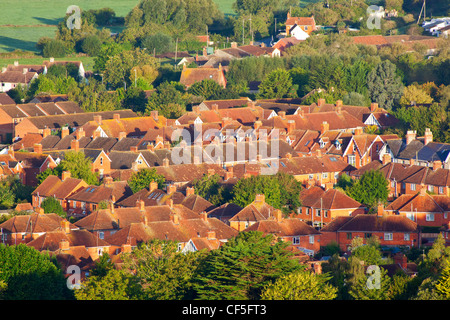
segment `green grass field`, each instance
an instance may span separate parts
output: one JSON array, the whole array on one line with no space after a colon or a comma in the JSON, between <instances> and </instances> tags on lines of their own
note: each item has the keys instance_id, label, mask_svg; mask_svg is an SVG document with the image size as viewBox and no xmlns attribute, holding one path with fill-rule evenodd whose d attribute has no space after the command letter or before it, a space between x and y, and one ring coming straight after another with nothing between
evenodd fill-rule
<instances>
[{"instance_id":1,"label":"green grass field","mask_svg":"<svg viewBox=\"0 0 450 320\"><path fill-rule=\"evenodd\" d=\"M45 36L50 37L54 37L56 29L56 25L64 18L67 8L71 5L77 5L83 10L96 9L108 7L113 9L116 13L116 16L120 16L124 17L132 8L138 4L140 0L103 0L99 1L85 0L23 0L19 1L15 0L0 0L0 7L1 14L0 21L0 53L5 53L17 50L36 52L36 43L38 39ZM233 13L232 5L236 0L214 0L221 11L228 15ZM312 2L316 2L319 0L300 0L300 5L305 5ZM0 64L4 64L4 59L0 59Z\"/></svg>"}]
</instances>

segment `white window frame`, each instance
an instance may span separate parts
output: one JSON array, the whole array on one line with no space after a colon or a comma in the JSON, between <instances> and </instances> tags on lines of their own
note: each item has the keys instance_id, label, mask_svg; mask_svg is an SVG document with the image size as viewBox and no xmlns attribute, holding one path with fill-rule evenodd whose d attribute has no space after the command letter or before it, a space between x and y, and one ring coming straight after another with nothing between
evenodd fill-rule
<instances>
[{"instance_id":1,"label":"white window frame","mask_svg":"<svg viewBox=\"0 0 450 320\"><path fill-rule=\"evenodd\" d=\"M295 245L300 244L300 236L293 236L292 241L293 244Z\"/></svg>"},{"instance_id":2,"label":"white window frame","mask_svg":"<svg viewBox=\"0 0 450 320\"><path fill-rule=\"evenodd\" d=\"M314 235L310 235L309 238L309 242L310 244L314 244Z\"/></svg>"},{"instance_id":3,"label":"white window frame","mask_svg":"<svg viewBox=\"0 0 450 320\"><path fill-rule=\"evenodd\" d=\"M384 240L388 241L392 241L393 239L393 233L384 233Z\"/></svg>"},{"instance_id":4,"label":"white window frame","mask_svg":"<svg viewBox=\"0 0 450 320\"><path fill-rule=\"evenodd\" d=\"M434 213L426 213L426 221L435 221Z\"/></svg>"}]
</instances>

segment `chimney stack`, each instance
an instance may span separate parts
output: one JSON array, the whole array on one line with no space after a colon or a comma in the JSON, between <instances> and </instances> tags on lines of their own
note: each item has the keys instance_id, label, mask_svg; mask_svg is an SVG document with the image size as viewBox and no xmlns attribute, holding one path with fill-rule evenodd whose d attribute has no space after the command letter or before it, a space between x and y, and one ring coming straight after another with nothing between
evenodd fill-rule
<instances>
[{"instance_id":1,"label":"chimney stack","mask_svg":"<svg viewBox=\"0 0 450 320\"><path fill-rule=\"evenodd\" d=\"M114 114L113 115L113 119L119 121L120 121L120 114L116 113Z\"/></svg>"},{"instance_id":2,"label":"chimney stack","mask_svg":"<svg viewBox=\"0 0 450 320\"><path fill-rule=\"evenodd\" d=\"M378 203L377 210L377 216L383 216L384 214L384 205L380 203L379 205Z\"/></svg>"},{"instance_id":3,"label":"chimney stack","mask_svg":"<svg viewBox=\"0 0 450 320\"><path fill-rule=\"evenodd\" d=\"M35 143L34 146L34 152L38 154L42 154L42 145L38 143Z\"/></svg>"},{"instance_id":4,"label":"chimney stack","mask_svg":"<svg viewBox=\"0 0 450 320\"><path fill-rule=\"evenodd\" d=\"M281 222L283 218L282 211L278 209L276 209L275 211L274 209L273 216L274 216L276 221L279 222Z\"/></svg>"},{"instance_id":5,"label":"chimney stack","mask_svg":"<svg viewBox=\"0 0 450 320\"><path fill-rule=\"evenodd\" d=\"M144 201L140 199L141 200L137 200L136 203L136 207L140 209L139 210L140 212L144 212L145 210L145 203Z\"/></svg>"},{"instance_id":6,"label":"chimney stack","mask_svg":"<svg viewBox=\"0 0 450 320\"><path fill-rule=\"evenodd\" d=\"M216 239L216 233L213 231L211 230L207 232L207 239L212 240Z\"/></svg>"},{"instance_id":7,"label":"chimney stack","mask_svg":"<svg viewBox=\"0 0 450 320\"><path fill-rule=\"evenodd\" d=\"M294 120L288 120L287 127L287 132L288 134L292 133L295 129L296 125Z\"/></svg>"},{"instance_id":8,"label":"chimney stack","mask_svg":"<svg viewBox=\"0 0 450 320\"><path fill-rule=\"evenodd\" d=\"M324 106L326 102L327 101L323 98L319 98L321 99L318 99L317 105L320 107Z\"/></svg>"},{"instance_id":9,"label":"chimney stack","mask_svg":"<svg viewBox=\"0 0 450 320\"><path fill-rule=\"evenodd\" d=\"M169 167L169 165L170 163L168 158L164 158L163 161L163 167Z\"/></svg>"},{"instance_id":10,"label":"chimney stack","mask_svg":"<svg viewBox=\"0 0 450 320\"><path fill-rule=\"evenodd\" d=\"M78 140L82 138L83 137L85 137L85 132L83 128L81 126L77 131L76 129L75 136L77 140Z\"/></svg>"},{"instance_id":11,"label":"chimney stack","mask_svg":"<svg viewBox=\"0 0 450 320\"><path fill-rule=\"evenodd\" d=\"M70 241L65 240L67 239L62 239L59 243L59 249L62 250L69 250L70 245L69 242Z\"/></svg>"},{"instance_id":12,"label":"chimney stack","mask_svg":"<svg viewBox=\"0 0 450 320\"><path fill-rule=\"evenodd\" d=\"M435 171L439 169L440 168L442 168L442 162L438 160L434 160L436 161L433 161L433 171Z\"/></svg>"},{"instance_id":13,"label":"chimney stack","mask_svg":"<svg viewBox=\"0 0 450 320\"><path fill-rule=\"evenodd\" d=\"M63 171L61 175L61 180L64 181L68 178L72 177L71 176L71 172L69 171Z\"/></svg>"},{"instance_id":14,"label":"chimney stack","mask_svg":"<svg viewBox=\"0 0 450 320\"><path fill-rule=\"evenodd\" d=\"M371 112L375 112L378 108L378 103L374 102L372 102L370 106L370 110Z\"/></svg>"},{"instance_id":15,"label":"chimney stack","mask_svg":"<svg viewBox=\"0 0 450 320\"><path fill-rule=\"evenodd\" d=\"M98 125L102 125L102 116L100 115L94 115L94 118L93 118L95 122L97 122Z\"/></svg>"},{"instance_id":16,"label":"chimney stack","mask_svg":"<svg viewBox=\"0 0 450 320\"><path fill-rule=\"evenodd\" d=\"M264 203L265 201L265 195L263 194L256 194L255 198L255 202L259 202Z\"/></svg>"},{"instance_id":17,"label":"chimney stack","mask_svg":"<svg viewBox=\"0 0 450 320\"><path fill-rule=\"evenodd\" d=\"M75 151L76 152L80 151L79 150L79 140L75 139L74 138L71 142L71 149Z\"/></svg>"},{"instance_id":18,"label":"chimney stack","mask_svg":"<svg viewBox=\"0 0 450 320\"><path fill-rule=\"evenodd\" d=\"M44 138L51 135L51 129L47 127L43 129L43 138Z\"/></svg>"},{"instance_id":19,"label":"chimney stack","mask_svg":"<svg viewBox=\"0 0 450 320\"><path fill-rule=\"evenodd\" d=\"M195 192L193 191L195 191L193 187L187 187L186 190L186 197L193 195Z\"/></svg>"},{"instance_id":20,"label":"chimney stack","mask_svg":"<svg viewBox=\"0 0 450 320\"><path fill-rule=\"evenodd\" d=\"M383 153L382 160L382 164L385 165L391 162L391 155L389 153L385 153L384 155Z\"/></svg>"},{"instance_id":21,"label":"chimney stack","mask_svg":"<svg viewBox=\"0 0 450 320\"><path fill-rule=\"evenodd\" d=\"M234 174L233 171L233 167L229 167L225 173L225 180L229 180L229 179L233 178Z\"/></svg>"},{"instance_id":22,"label":"chimney stack","mask_svg":"<svg viewBox=\"0 0 450 320\"><path fill-rule=\"evenodd\" d=\"M408 130L406 134L406 144L408 145L413 141L416 139L416 131L410 130Z\"/></svg>"},{"instance_id":23,"label":"chimney stack","mask_svg":"<svg viewBox=\"0 0 450 320\"><path fill-rule=\"evenodd\" d=\"M168 185L167 189L167 193L169 194L173 193L177 191L177 189L175 185L171 184L172 185Z\"/></svg>"},{"instance_id":24,"label":"chimney stack","mask_svg":"<svg viewBox=\"0 0 450 320\"><path fill-rule=\"evenodd\" d=\"M65 220L62 220L61 223L61 228L63 232L67 234L70 233L70 225L69 221Z\"/></svg>"},{"instance_id":25,"label":"chimney stack","mask_svg":"<svg viewBox=\"0 0 450 320\"><path fill-rule=\"evenodd\" d=\"M151 181L149 187L149 192L151 192L157 189L158 189L158 183L155 181Z\"/></svg>"},{"instance_id":26,"label":"chimney stack","mask_svg":"<svg viewBox=\"0 0 450 320\"><path fill-rule=\"evenodd\" d=\"M206 212L201 212L200 215L201 219L206 222L208 221L208 216Z\"/></svg>"},{"instance_id":27,"label":"chimney stack","mask_svg":"<svg viewBox=\"0 0 450 320\"><path fill-rule=\"evenodd\" d=\"M426 145L431 142L433 141L433 134L429 128L426 128L424 138L424 144Z\"/></svg>"},{"instance_id":28,"label":"chimney stack","mask_svg":"<svg viewBox=\"0 0 450 320\"><path fill-rule=\"evenodd\" d=\"M65 137L69 135L69 128L67 127L63 127L61 130L61 139L63 139Z\"/></svg>"},{"instance_id":29,"label":"chimney stack","mask_svg":"<svg viewBox=\"0 0 450 320\"><path fill-rule=\"evenodd\" d=\"M327 131L329 131L329 125L327 121L323 121L321 125L320 133L322 134Z\"/></svg>"}]
</instances>

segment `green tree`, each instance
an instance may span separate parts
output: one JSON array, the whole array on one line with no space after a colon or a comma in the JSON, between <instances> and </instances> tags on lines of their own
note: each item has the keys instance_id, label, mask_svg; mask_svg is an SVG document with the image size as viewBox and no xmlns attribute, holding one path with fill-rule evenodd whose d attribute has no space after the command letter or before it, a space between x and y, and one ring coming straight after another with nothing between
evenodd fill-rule
<instances>
[{"instance_id":1,"label":"green tree","mask_svg":"<svg viewBox=\"0 0 450 320\"><path fill-rule=\"evenodd\" d=\"M83 39L81 47L82 47L82 51L92 57L96 56L100 51L101 50L102 42L98 36L96 35L92 35L85 38Z\"/></svg>"},{"instance_id":2,"label":"green tree","mask_svg":"<svg viewBox=\"0 0 450 320\"><path fill-rule=\"evenodd\" d=\"M265 201L272 206L281 210L282 206L282 202L280 186L276 179L271 176L265 175L260 175L241 179L233 186L232 193L233 197L232 202L242 207L246 206L255 200L256 194L265 194Z\"/></svg>"},{"instance_id":3,"label":"green tree","mask_svg":"<svg viewBox=\"0 0 450 320\"><path fill-rule=\"evenodd\" d=\"M243 232L231 239L218 249L211 251L199 265L194 281L194 288L199 299L208 300L235 300L260 299L263 288L279 278L302 268L298 262L292 258L292 253L285 249L289 244L281 240L276 241L273 235L264 235L260 232Z\"/></svg>"},{"instance_id":4,"label":"green tree","mask_svg":"<svg viewBox=\"0 0 450 320\"><path fill-rule=\"evenodd\" d=\"M3 209L8 209L12 207L15 203L16 197L10 185L7 181L1 181L0 184L0 207Z\"/></svg>"},{"instance_id":5,"label":"green tree","mask_svg":"<svg viewBox=\"0 0 450 320\"><path fill-rule=\"evenodd\" d=\"M367 86L369 91L369 95L372 101L376 101L382 108L391 109L396 101L400 98L403 91L403 85L400 78L396 72L396 66L387 59L379 64L371 71L369 73L367 77Z\"/></svg>"},{"instance_id":6,"label":"green tree","mask_svg":"<svg viewBox=\"0 0 450 320\"><path fill-rule=\"evenodd\" d=\"M260 98L272 99L277 98L283 98L288 97L293 84L292 79L288 71L281 69L277 69L268 74L266 78L262 81L259 87L259 91L258 96Z\"/></svg>"},{"instance_id":7,"label":"green tree","mask_svg":"<svg viewBox=\"0 0 450 320\"><path fill-rule=\"evenodd\" d=\"M388 182L381 172L374 170L370 170L362 175L351 187L347 188L346 193L355 200L360 202L369 207L375 207L378 203L382 202L386 202L389 194L389 186Z\"/></svg>"},{"instance_id":8,"label":"green tree","mask_svg":"<svg viewBox=\"0 0 450 320\"><path fill-rule=\"evenodd\" d=\"M299 195L302 189L301 184L291 175L282 173L278 173L275 175L266 175L252 176L248 178L241 179L233 186L232 193L232 202L242 207L246 206L255 200L256 194L264 194L266 202L275 208L279 209L286 213L296 212L301 205L299 198Z\"/></svg>"},{"instance_id":9,"label":"green tree","mask_svg":"<svg viewBox=\"0 0 450 320\"><path fill-rule=\"evenodd\" d=\"M141 243L132 253L125 256L123 269L131 273L135 274L136 280L139 285L139 299L162 300L178 300L187 298L192 295L192 278L196 271L202 253L197 252L184 254L177 251L178 243L173 241L166 241L155 239L145 243Z\"/></svg>"},{"instance_id":10,"label":"green tree","mask_svg":"<svg viewBox=\"0 0 450 320\"><path fill-rule=\"evenodd\" d=\"M194 83L187 91L190 95L202 97L205 100L210 100L231 99L235 99L239 97L234 93L222 87L215 81L211 79L207 79Z\"/></svg>"},{"instance_id":11,"label":"green tree","mask_svg":"<svg viewBox=\"0 0 450 320\"><path fill-rule=\"evenodd\" d=\"M65 57L66 53L66 48L63 42L59 40L54 39L45 43L42 50L43 56L49 58L49 57L60 58Z\"/></svg>"},{"instance_id":12,"label":"green tree","mask_svg":"<svg viewBox=\"0 0 450 320\"><path fill-rule=\"evenodd\" d=\"M357 246L353 248L353 242L354 240L352 241L352 256L353 256L364 262L367 265L377 265L381 264L382 260L382 256L381 252L377 243L373 243L375 238L371 240L373 242L368 241L367 245L357 245ZM355 238L355 239L359 239L363 240L360 238Z\"/></svg>"},{"instance_id":13,"label":"green tree","mask_svg":"<svg viewBox=\"0 0 450 320\"><path fill-rule=\"evenodd\" d=\"M135 293L134 291L137 286L134 281L133 277L129 274L121 270L111 269L104 275L91 275L87 280L83 282L80 289L75 290L75 298L78 300L128 300L133 298Z\"/></svg>"},{"instance_id":14,"label":"green tree","mask_svg":"<svg viewBox=\"0 0 450 320\"><path fill-rule=\"evenodd\" d=\"M146 48L149 52L159 54L163 54L168 52L175 51L175 46L173 40L171 36L161 32L159 32L152 35L147 36L142 40L141 45L142 48Z\"/></svg>"},{"instance_id":15,"label":"green tree","mask_svg":"<svg viewBox=\"0 0 450 320\"><path fill-rule=\"evenodd\" d=\"M231 197L229 189L220 183L221 177L217 174L211 175L213 176L205 175L199 179L194 180L192 184L196 193L210 202L214 205L219 206L229 201Z\"/></svg>"},{"instance_id":16,"label":"green tree","mask_svg":"<svg viewBox=\"0 0 450 320\"><path fill-rule=\"evenodd\" d=\"M61 166L61 171L68 171L71 173L71 177L74 178L81 179L90 185L99 185L98 173L92 172L92 162L90 158L86 158L83 152L70 151L66 153L64 158L59 165Z\"/></svg>"},{"instance_id":17,"label":"green tree","mask_svg":"<svg viewBox=\"0 0 450 320\"><path fill-rule=\"evenodd\" d=\"M337 289L326 282L331 278L327 275L317 275L309 271L297 271L278 278L274 283L267 286L263 291L261 295L261 299L266 300L332 300L336 298L337 294Z\"/></svg>"},{"instance_id":18,"label":"green tree","mask_svg":"<svg viewBox=\"0 0 450 320\"><path fill-rule=\"evenodd\" d=\"M113 87L118 88L127 85L127 86L131 85L130 77L132 76L131 72L133 68L147 65L151 67L155 70L159 69L159 64L155 58L146 52L146 50L142 50L138 48L131 50L125 50L121 51L116 54L109 57L105 64L104 77L104 81L108 83Z\"/></svg>"},{"instance_id":19,"label":"green tree","mask_svg":"<svg viewBox=\"0 0 450 320\"><path fill-rule=\"evenodd\" d=\"M414 104L430 104L434 101L433 100L424 90L415 85L411 85L404 88L403 94L400 99L399 104L400 102L400 105L405 107L410 106Z\"/></svg>"},{"instance_id":20,"label":"green tree","mask_svg":"<svg viewBox=\"0 0 450 320\"><path fill-rule=\"evenodd\" d=\"M72 295L67 288L65 279L61 271L50 258L47 254L41 253L35 249L22 244L11 246L7 246L0 244L0 280L7 284L6 290L2 294L2 298L6 300L54 300L69 299Z\"/></svg>"},{"instance_id":21,"label":"green tree","mask_svg":"<svg viewBox=\"0 0 450 320\"><path fill-rule=\"evenodd\" d=\"M387 271L383 268L378 267L379 269L379 288L373 283L377 280L373 279L372 286L368 285L368 282L372 282L370 277L378 277L377 271L371 275L367 276L359 277L356 282L351 288L349 292L353 299L358 300L390 300L391 298L389 288L390 290L391 280L387 274Z\"/></svg>"},{"instance_id":22,"label":"green tree","mask_svg":"<svg viewBox=\"0 0 450 320\"><path fill-rule=\"evenodd\" d=\"M439 279L435 286L436 290L437 293L442 296L442 298L446 300L450 300L450 265L447 265L442 271L440 275Z\"/></svg>"},{"instance_id":23,"label":"green tree","mask_svg":"<svg viewBox=\"0 0 450 320\"><path fill-rule=\"evenodd\" d=\"M43 200L41 204L41 208L44 209L44 213L54 213L64 218L66 218L67 215L59 201L59 200L53 197L48 197Z\"/></svg>"},{"instance_id":24,"label":"green tree","mask_svg":"<svg viewBox=\"0 0 450 320\"><path fill-rule=\"evenodd\" d=\"M148 188L151 182L154 181L158 183L158 188L163 188L165 181L165 177L156 173L156 169L152 168L153 169L142 169L132 175L128 181L128 183L133 193L135 193L145 188Z\"/></svg>"}]
</instances>

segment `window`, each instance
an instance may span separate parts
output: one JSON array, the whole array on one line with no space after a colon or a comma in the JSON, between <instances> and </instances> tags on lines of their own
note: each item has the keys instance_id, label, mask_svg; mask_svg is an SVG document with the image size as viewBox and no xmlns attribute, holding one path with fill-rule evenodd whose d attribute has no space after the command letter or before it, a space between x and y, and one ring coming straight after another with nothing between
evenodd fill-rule
<instances>
[{"instance_id":1,"label":"window","mask_svg":"<svg viewBox=\"0 0 450 320\"><path fill-rule=\"evenodd\" d=\"M314 179L314 175L313 174L309 174L308 179L309 177L309 181L310 180Z\"/></svg>"},{"instance_id":2,"label":"window","mask_svg":"<svg viewBox=\"0 0 450 320\"><path fill-rule=\"evenodd\" d=\"M347 240L351 240L352 238L352 233L347 233L346 236Z\"/></svg>"},{"instance_id":3,"label":"window","mask_svg":"<svg viewBox=\"0 0 450 320\"><path fill-rule=\"evenodd\" d=\"M356 156L354 155L349 155L348 158L348 163L353 166L355 165L356 161Z\"/></svg>"},{"instance_id":4,"label":"window","mask_svg":"<svg viewBox=\"0 0 450 320\"><path fill-rule=\"evenodd\" d=\"M384 240L390 241L393 240L393 233L384 233Z\"/></svg>"},{"instance_id":5,"label":"window","mask_svg":"<svg viewBox=\"0 0 450 320\"><path fill-rule=\"evenodd\" d=\"M364 236L365 239L368 239L372 237L372 233L365 233Z\"/></svg>"},{"instance_id":6,"label":"window","mask_svg":"<svg viewBox=\"0 0 450 320\"><path fill-rule=\"evenodd\" d=\"M429 192L433 192L434 188L432 185L428 185L428 190Z\"/></svg>"},{"instance_id":7,"label":"window","mask_svg":"<svg viewBox=\"0 0 450 320\"><path fill-rule=\"evenodd\" d=\"M416 189L416 184L411 184L410 189L411 187L411 191L415 191Z\"/></svg>"},{"instance_id":8,"label":"window","mask_svg":"<svg viewBox=\"0 0 450 320\"><path fill-rule=\"evenodd\" d=\"M407 213L406 216L407 218L413 221L414 221L414 213Z\"/></svg>"},{"instance_id":9,"label":"window","mask_svg":"<svg viewBox=\"0 0 450 320\"><path fill-rule=\"evenodd\" d=\"M328 173L322 173L322 177L323 179L327 179L328 177Z\"/></svg>"},{"instance_id":10,"label":"window","mask_svg":"<svg viewBox=\"0 0 450 320\"><path fill-rule=\"evenodd\" d=\"M410 234L409 233L405 233L404 235L404 239L405 241L409 241L410 239Z\"/></svg>"},{"instance_id":11,"label":"window","mask_svg":"<svg viewBox=\"0 0 450 320\"><path fill-rule=\"evenodd\" d=\"M321 216L321 212L320 209L316 209L316 216L319 217Z\"/></svg>"},{"instance_id":12,"label":"window","mask_svg":"<svg viewBox=\"0 0 450 320\"><path fill-rule=\"evenodd\" d=\"M100 239L104 239L104 232L98 232L98 235Z\"/></svg>"},{"instance_id":13,"label":"window","mask_svg":"<svg viewBox=\"0 0 450 320\"><path fill-rule=\"evenodd\" d=\"M395 182L393 181L391 181L391 187L394 188L395 186Z\"/></svg>"},{"instance_id":14,"label":"window","mask_svg":"<svg viewBox=\"0 0 450 320\"><path fill-rule=\"evenodd\" d=\"M432 213L427 213L426 216L426 221L434 221L434 214Z\"/></svg>"},{"instance_id":15,"label":"window","mask_svg":"<svg viewBox=\"0 0 450 320\"><path fill-rule=\"evenodd\" d=\"M100 165L103 165L103 157L101 157L100 160Z\"/></svg>"},{"instance_id":16,"label":"window","mask_svg":"<svg viewBox=\"0 0 450 320\"><path fill-rule=\"evenodd\" d=\"M324 217L327 218L328 218L328 210L324 210Z\"/></svg>"},{"instance_id":17,"label":"window","mask_svg":"<svg viewBox=\"0 0 450 320\"><path fill-rule=\"evenodd\" d=\"M444 192L444 187L441 186L441 188L440 186L438 190L439 194L443 194Z\"/></svg>"},{"instance_id":18,"label":"window","mask_svg":"<svg viewBox=\"0 0 450 320\"><path fill-rule=\"evenodd\" d=\"M296 244L300 244L300 237L298 236L294 236L293 239L293 241L292 241L294 245Z\"/></svg>"},{"instance_id":19,"label":"window","mask_svg":"<svg viewBox=\"0 0 450 320\"><path fill-rule=\"evenodd\" d=\"M314 235L310 235L309 238L309 242L310 244L314 244Z\"/></svg>"}]
</instances>

